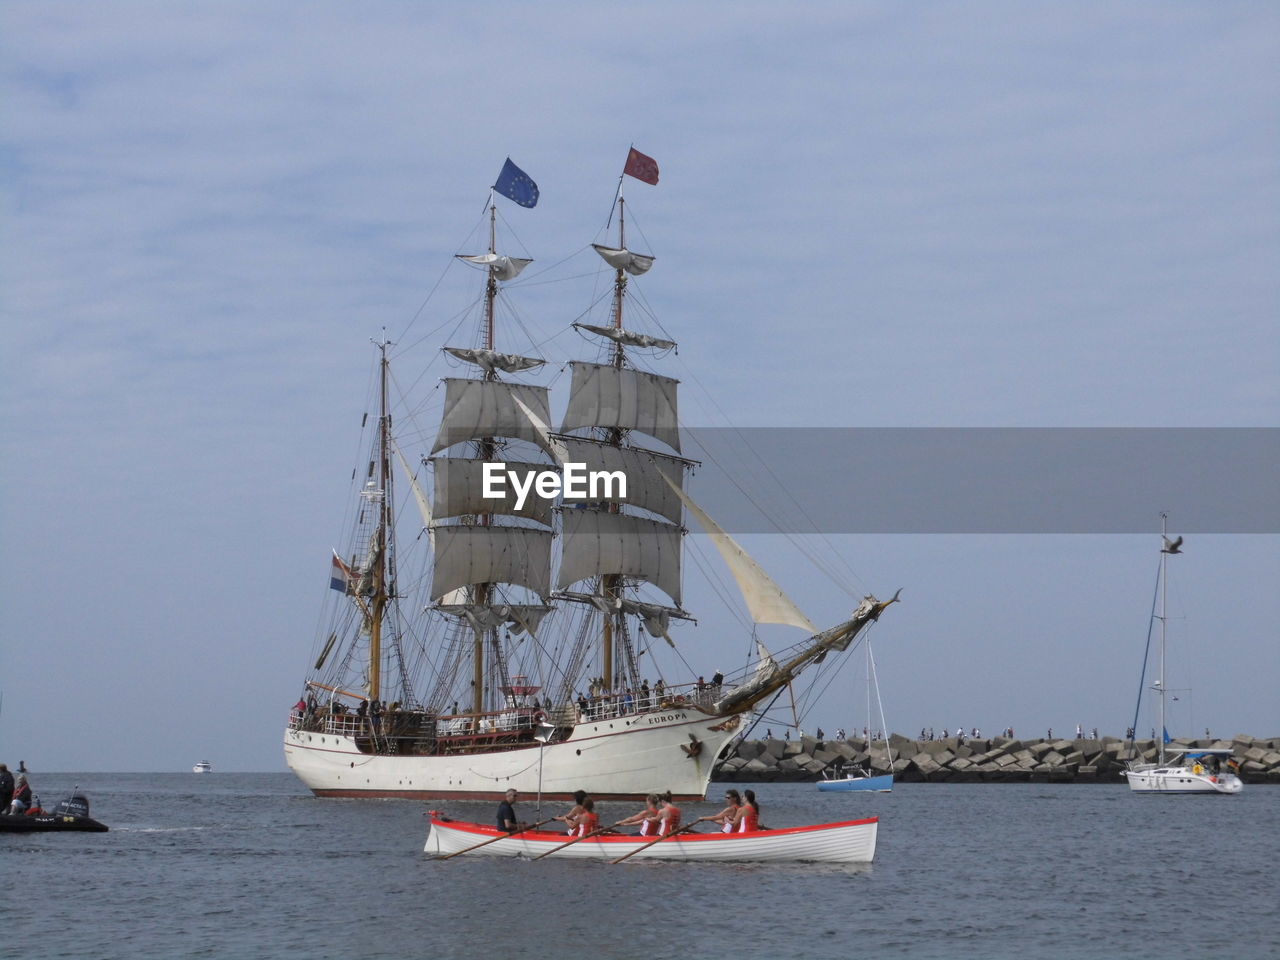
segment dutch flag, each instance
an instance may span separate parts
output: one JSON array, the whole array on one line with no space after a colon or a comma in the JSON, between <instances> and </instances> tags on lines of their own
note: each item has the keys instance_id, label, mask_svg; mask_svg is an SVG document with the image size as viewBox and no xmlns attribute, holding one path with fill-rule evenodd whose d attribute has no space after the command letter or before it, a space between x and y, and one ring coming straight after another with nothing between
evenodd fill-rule
<instances>
[{"instance_id":1,"label":"dutch flag","mask_svg":"<svg viewBox=\"0 0 1280 960\"><path fill-rule=\"evenodd\" d=\"M331 571L330 588L345 593L349 592L350 585L354 578L353 572L341 559L335 551L333 553Z\"/></svg>"}]
</instances>

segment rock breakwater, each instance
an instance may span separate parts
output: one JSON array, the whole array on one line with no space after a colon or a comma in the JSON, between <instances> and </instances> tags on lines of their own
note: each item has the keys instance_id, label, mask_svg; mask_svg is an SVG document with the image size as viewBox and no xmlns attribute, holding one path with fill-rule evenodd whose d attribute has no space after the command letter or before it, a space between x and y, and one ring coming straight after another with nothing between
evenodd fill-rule
<instances>
[{"instance_id":1,"label":"rock breakwater","mask_svg":"<svg viewBox=\"0 0 1280 960\"><path fill-rule=\"evenodd\" d=\"M940 739L921 741L894 734L887 741L856 738L820 741L811 737L786 740L740 740L717 766L714 781L815 781L841 768L869 766L877 774L892 772L899 782L1121 782L1126 760L1136 751L1144 760L1153 761L1158 758L1159 742L1152 740L1127 741L1110 737L1098 739ZM1231 740L1174 740L1169 748L1208 748L1231 749L1245 783L1280 783L1280 737L1262 739L1239 734Z\"/></svg>"}]
</instances>

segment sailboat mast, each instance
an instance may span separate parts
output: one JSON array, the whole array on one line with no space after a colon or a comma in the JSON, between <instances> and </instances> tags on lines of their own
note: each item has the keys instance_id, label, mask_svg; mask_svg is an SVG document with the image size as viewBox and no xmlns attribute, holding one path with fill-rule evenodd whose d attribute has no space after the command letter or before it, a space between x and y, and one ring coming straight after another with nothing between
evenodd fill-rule
<instances>
[{"instance_id":1,"label":"sailboat mast","mask_svg":"<svg viewBox=\"0 0 1280 960\"><path fill-rule=\"evenodd\" d=\"M1161 583L1161 606L1160 617L1161 625L1159 693L1160 699L1159 763L1162 767L1166 761L1165 734L1167 725L1166 718L1166 671L1167 589L1167 563L1168 555L1167 542L1167 512L1162 512L1161 569L1160 575Z\"/></svg>"},{"instance_id":2,"label":"sailboat mast","mask_svg":"<svg viewBox=\"0 0 1280 960\"><path fill-rule=\"evenodd\" d=\"M866 736L869 743L873 728L872 723L873 719L872 708L873 666L870 641L865 641L866 649L867 671L867 721Z\"/></svg>"}]
</instances>

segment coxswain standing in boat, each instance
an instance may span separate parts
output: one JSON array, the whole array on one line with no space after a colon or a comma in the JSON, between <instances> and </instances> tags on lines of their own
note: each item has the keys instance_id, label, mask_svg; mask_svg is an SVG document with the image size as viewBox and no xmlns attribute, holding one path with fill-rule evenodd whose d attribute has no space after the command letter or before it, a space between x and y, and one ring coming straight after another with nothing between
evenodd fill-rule
<instances>
[{"instance_id":1,"label":"coxswain standing in boat","mask_svg":"<svg viewBox=\"0 0 1280 960\"><path fill-rule=\"evenodd\" d=\"M575 826L579 818L584 811L584 803L588 798L587 793L581 789L574 792L573 797L575 802L573 807L565 814L553 818L562 821L566 824L568 834L573 835L575 832Z\"/></svg>"},{"instance_id":2,"label":"coxswain standing in boat","mask_svg":"<svg viewBox=\"0 0 1280 960\"><path fill-rule=\"evenodd\" d=\"M639 824L640 828L639 836L645 836L656 835L661 815L659 807L660 800L656 794L651 794L646 797L646 809L619 822L618 826L623 826Z\"/></svg>"},{"instance_id":3,"label":"coxswain standing in boat","mask_svg":"<svg viewBox=\"0 0 1280 960\"><path fill-rule=\"evenodd\" d=\"M505 794L504 799L500 804L497 813L497 828L508 833L513 833L525 830L527 825L518 821L514 807L518 795L516 789L508 789Z\"/></svg>"},{"instance_id":4,"label":"coxswain standing in boat","mask_svg":"<svg viewBox=\"0 0 1280 960\"><path fill-rule=\"evenodd\" d=\"M694 822L712 822L722 825L722 832L729 833L733 831L733 823L742 803L741 797L737 789L729 789L725 795L727 806L716 815L700 817Z\"/></svg>"}]
</instances>

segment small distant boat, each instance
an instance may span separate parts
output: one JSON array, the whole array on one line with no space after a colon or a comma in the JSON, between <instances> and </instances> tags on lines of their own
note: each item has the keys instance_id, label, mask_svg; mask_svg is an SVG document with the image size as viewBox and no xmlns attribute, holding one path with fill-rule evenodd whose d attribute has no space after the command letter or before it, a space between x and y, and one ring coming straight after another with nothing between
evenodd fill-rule
<instances>
[{"instance_id":1,"label":"small distant boat","mask_svg":"<svg viewBox=\"0 0 1280 960\"><path fill-rule=\"evenodd\" d=\"M75 792L60 802L51 813L0 815L0 833L69 831L106 832L110 828L89 816L89 803L86 795Z\"/></svg>"},{"instance_id":2,"label":"small distant boat","mask_svg":"<svg viewBox=\"0 0 1280 960\"><path fill-rule=\"evenodd\" d=\"M893 787L893 774L872 775L865 771L859 771L848 775L839 776L831 775L818 782L818 790L823 791L858 791L891 792Z\"/></svg>"},{"instance_id":3,"label":"small distant boat","mask_svg":"<svg viewBox=\"0 0 1280 960\"><path fill-rule=\"evenodd\" d=\"M679 833L654 843L652 837L604 834L569 844L563 832L530 831L508 835L494 827L451 819L433 811L425 852L440 855L459 853L474 847L475 855L536 857L545 854L551 857L611 861L632 853L632 859L695 861L810 861L870 864L874 857L878 818L739 833Z\"/></svg>"},{"instance_id":4,"label":"small distant boat","mask_svg":"<svg viewBox=\"0 0 1280 960\"><path fill-rule=\"evenodd\" d=\"M893 773L874 774L869 759L863 767L845 768L842 763L837 763L835 769L824 771L824 778L818 782L818 790L823 791L852 791L891 792L893 787ZM864 639L867 663L867 731L870 738L872 719L871 715L873 698L880 710L881 730L887 730L871 646L870 636ZM893 764L893 755L886 740L890 769ZM870 739L866 745L870 749Z\"/></svg>"},{"instance_id":5,"label":"small distant boat","mask_svg":"<svg viewBox=\"0 0 1280 960\"><path fill-rule=\"evenodd\" d=\"M1208 793L1238 794L1243 790L1243 783L1236 774L1222 771L1224 759L1229 761L1233 754L1232 749L1189 749L1175 752L1182 754L1182 763L1167 763L1162 759L1160 764L1136 764L1123 774L1128 780L1131 792Z\"/></svg>"},{"instance_id":6,"label":"small distant boat","mask_svg":"<svg viewBox=\"0 0 1280 960\"><path fill-rule=\"evenodd\" d=\"M212 764L206 760L202 760L195 764L193 768L193 773L204 773L211 772L212 768Z\"/></svg>"},{"instance_id":7,"label":"small distant boat","mask_svg":"<svg viewBox=\"0 0 1280 960\"><path fill-rule=\"evenodd\" d=\"M1232 749L1202 749L1186 747L1170 751L1166 720L1166 704L1167 686L1165 677L1167 584L1167 560L1170 555L1180 554L1183 541L1181 535L1172 541L1167 535L1167 514L1162 513L1162 544L1159 574L1160 613L1152 615L1161 623L1159 679L1152 685L1159 695L1161 736L1158 759L1156 763L1131 761L1124 773L1131 791L1145 793L1198 793L1239 794L1243 788L1243 782L1232 769L1234 762ZM1141 701L1141 686L1139 696L1132 730L1136 730ZM1183 757L1180 763L1167 759L1170 755ZM1146 661L1144 655L1144 682Z\"/></svg>"}]
</instances>

